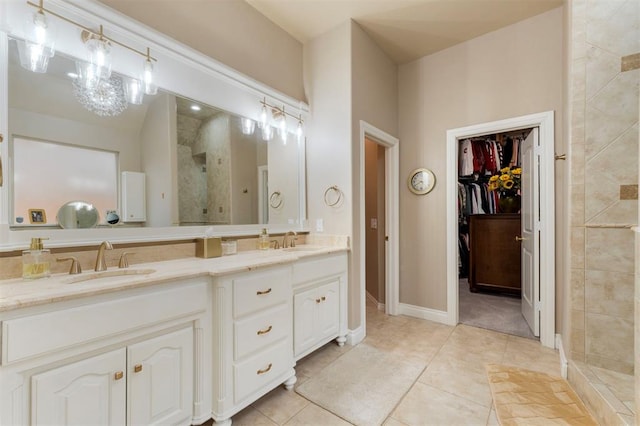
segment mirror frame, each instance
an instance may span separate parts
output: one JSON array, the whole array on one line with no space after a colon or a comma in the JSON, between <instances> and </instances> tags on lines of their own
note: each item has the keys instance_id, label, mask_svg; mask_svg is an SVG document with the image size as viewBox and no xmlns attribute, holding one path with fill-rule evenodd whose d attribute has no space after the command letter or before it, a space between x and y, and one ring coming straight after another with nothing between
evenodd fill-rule
<instances>
[{"instance_id":1,"label":"mirror frame","mask_svg":"<svg viewBox=\"0 0 640 426\"><path fill-rule=\"evenodd\" d=\"M310 109L307 104L283 94L238 72L219 62L161 33L146 27L98 2L74 2L70 0L47 0L47 8L91 28L103 24L116 39L141 49L149 47L158 60L157 73L158 86L163 89L235 114L258 120L261 99L266 98L268 102L282 105L290 111L299 111L303 119L308 122ZM0 187L0 252L21 249L31 237L50 237L49 247L71 247L97 244L106 239L118 243L182 240L201 237L209 227L214 236L231 236L258 235L265 225L229 225L146 228L117 228L67 229L40 228L12 230L9 225L9 202L12 195L8 179L4 179L5 184ZM23 22L33 9L23 1L0 2L0 16L3 16L0 34L0 135L4 136L5 142L0 142L0 160L6 164L3 169L4 177L11 176L12 170L7 166L9 156L8 139L8 38L24 38L23 30L20 25L10 26L6 22ZM304 232L309 231L306 208L306 138L299 149L299 162L300 202L298 223L268 225L269 232L278 233L293 230ZM76 27L51 16L56 26L56 51L72 57L83 57L85 49ZM126 75L137 75L141 64L140 57L124 49L113 48L113 71Z\"/></svg>"}]
</instances>

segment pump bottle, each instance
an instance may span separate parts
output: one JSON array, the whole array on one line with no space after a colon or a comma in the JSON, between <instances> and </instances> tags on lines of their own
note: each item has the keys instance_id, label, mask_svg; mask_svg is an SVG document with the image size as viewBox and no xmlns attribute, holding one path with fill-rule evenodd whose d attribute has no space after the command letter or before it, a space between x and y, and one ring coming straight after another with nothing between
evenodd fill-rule
<instances>
[{"instance_id":1,"label":"pump bottle","mask_svg":"<svg viewBox=\"0 0 640 426\"><path fill-rule=\"evenodd\" d=\"M50 264L51 258L50 250L43 247L43 238L32 238L30 248L22 252L23 276L24 279L33 279L42 278L50 276Z\"/></svg>"}]
</instances>

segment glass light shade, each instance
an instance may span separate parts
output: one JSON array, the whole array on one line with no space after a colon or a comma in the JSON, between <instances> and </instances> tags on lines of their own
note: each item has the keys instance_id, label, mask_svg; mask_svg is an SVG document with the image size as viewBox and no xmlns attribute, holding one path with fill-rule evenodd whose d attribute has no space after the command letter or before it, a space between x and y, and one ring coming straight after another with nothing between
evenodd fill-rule
<instances>
[{"instance_id":1,"label":"glass light shade","mask_svg":"<svg viewBox=\"0 0 640 426\"><path fill-rule=\"evenodd\" d=\"M100 80L96 73L96 68L90 64L86 62L82 61L76 61L76 70L77 78L74 80L80 85L86 88L91 88L95 87Z\"/></svg>"},{"instance_id":2,"label":"glass light shade","mask_svg":"<svg viewBox=\"0 0 640 426\"><path fill-rule=\"evenodd\" d=\"M55 40L53 34L53 30L50 26L46 16L41 11L36 11L26 20L24 31L25 37L25 41L18 41L18 47L20 63L22 67L33 72L42 73L46 73L50 57L54 57L55 51Z\"/></svg>"},{"instance_id":3,"label":"glass light shade","mask_svg":"<svg viewBox=\"0 0 640 426\"><path fill-rule=\"evenodd\" d=\"M92 68L91 73L99 80L108 80L111 76L111 67L112 63L111 58L111 47L109 41L95 38L90 38L85 43L88 53L88 58L89 66Z\"/></svg>"},{"instance_id":4,"label":"glass light shade","mask_svg":"<svg viewBox=\"0 0 640 426\"><path fill-rule=\"evenodd\" d=\"M158 89L155 83L154 66L150 59L145 59L143 69L143 75L142 80L144 83L144 93L148 95L156 95Z\"/></svg>"},{"instance_id":5,"label":"glass light shade","mask_svg":"<svg viewBox=\"0 0 640 426\"><path fill-rule=\"evenodd\" d=\"M276 119L278 129L278 133L283 142L286 144L287 140L287 124L285 115L282 112Z\"/></svg>"},{"instance_id":6,"label":"glass light shade","mask_svg":"<svg viewBox=\"0 0 640 426\"><path fill-rule=\"evenodd\" d=\"M264 125L262 128L262 139L265 141L270 141L273 137L273 132L274 134L273 127L269 125Z\"/></svg>"},{"instance_id":7,"label":"glass light shade","mask_svg":"<svg viewBox=\"0 0 640 426\"><path fill-rule=\"evenodd\" d=\"M267 127L268 123L268 115L266 105L263 105L261 111L260 116L260 120L258 124L260 129Z\"/></svg>"},{"instance_id":8,"label":"glass light shade","mask_svg":"<svg viewBox=\"0 0 640 426\"><path fill-rule=\"evenodd\" d=\"M302 140L304 133L303 125L302 120L299 120L298 123L296 131L296 136L299 142Z\"/></svg>"},{"instance_id":9,"label":"glass light shade","mask_svg":"<svg viewBox=\"0 0 640 426\"><path fill-rule=\"evenodd\" d=\"M125 98L128 103L136 105L141 105L143 101L144 97L144 89L143 84L140 80L132 78L125 78L124 85L124 92Z\"/></svg>"},{"instance_id":10,"label":"glass light shade","mask_svg":"<svg viewBox=\"0 0 640 426\"><path fill-rule=\"evenodd\" d=\"M242 133L245 135L250 135L254 133L256 124L254 120L245 117L241 117L241 125Z\"/></svg>"},{"instance_id":11,"label":"glass light shade","mask_svg":"<svg viewBox=\"0 0 640 426\"><path fill-rule=\"evenodd\" d=\"M27 41L18 40L17 43L20 63L22 67L33 72L40 73L46 73L47 71L48 65L50 58L54 56L54 50L42 45L40 45Z\"/></svg>"}]
</instances>

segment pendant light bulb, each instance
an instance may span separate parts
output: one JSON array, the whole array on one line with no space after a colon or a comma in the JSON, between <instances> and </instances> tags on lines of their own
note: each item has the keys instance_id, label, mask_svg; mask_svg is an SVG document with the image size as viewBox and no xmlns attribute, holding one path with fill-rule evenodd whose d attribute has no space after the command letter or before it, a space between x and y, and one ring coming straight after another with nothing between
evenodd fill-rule
<instances>
[{"instance_id":1,"label":"pendant light bulb","mask_svg":"<svg viewBox=\"0 0 640 426\"><path fill-rule=\"evenodd\" d=\"M264 129L268 124L268 116L267 109L265 104L263 104L260 115L259 128Z\"/></svg>"},{"instance_id":2,"label":"pendant light bulb","mask_svg":"<svg viewBox=\"0 0 640 426\"><path fill-rule=\"evenodd\" d=\"M299 141L302 139L303 135L304 132L302 119L300 118L298 121L296 132L296 135Z\"/></svg>"},{"instance_id":3,"label":"pendant light bulb","mask_svg":"<svg viewBox=\"0 0 640 426\"><path fill-rule=\"evenodd\" d=\"M143 67L143 75L142 80L144 83L144 90L145 94L150 95L156 95L158 89L156 83L155 85L154 65L150 56L150 50L151 49L147 48L147 56L144 62Z\"/></svg>"}]
</instances>

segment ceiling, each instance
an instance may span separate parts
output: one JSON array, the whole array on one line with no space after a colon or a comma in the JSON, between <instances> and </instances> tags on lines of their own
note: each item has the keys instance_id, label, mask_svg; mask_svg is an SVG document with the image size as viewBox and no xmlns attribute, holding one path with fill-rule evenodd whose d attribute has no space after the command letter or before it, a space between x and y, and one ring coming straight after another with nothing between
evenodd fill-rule
<instances>
[{"instance_id":1,"label":"ceiling","mask_svg":"<svg viewBox=\"0 0 640 426\"><path fill-rule=\"evenodd\" d=\"M382 49L398 64L406 63L544 12L562 5L563 0L244 0L301 42L305 43L350 19L356 21L375 42Z\"/></svg>"}]
</instances>

